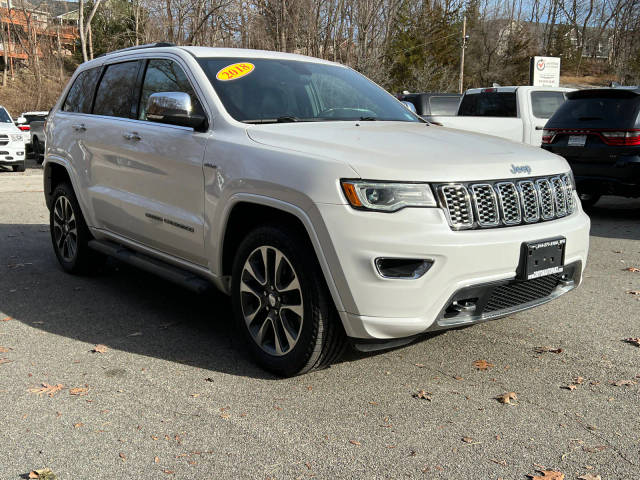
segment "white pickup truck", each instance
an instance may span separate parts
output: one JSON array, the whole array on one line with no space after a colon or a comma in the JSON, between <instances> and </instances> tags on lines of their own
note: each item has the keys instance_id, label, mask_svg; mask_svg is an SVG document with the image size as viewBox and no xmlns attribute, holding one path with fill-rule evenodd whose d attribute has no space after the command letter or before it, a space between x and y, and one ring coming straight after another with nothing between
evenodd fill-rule
<instances>
[{"instance_id":1,"label":"white pickup truck","mask_svg":"<svg viewBox=\"0 0 640 480\"><path fill-rule=\"evenodd\" d=\"M491 135L536 146L541 146L543 128L547 121L565 100L565 94L573 89L565 88L520 86L480 88L467 90L461 100L457 116L436 116L431 118L431 122L447 127Z\"/></svg>"}]
</instances>

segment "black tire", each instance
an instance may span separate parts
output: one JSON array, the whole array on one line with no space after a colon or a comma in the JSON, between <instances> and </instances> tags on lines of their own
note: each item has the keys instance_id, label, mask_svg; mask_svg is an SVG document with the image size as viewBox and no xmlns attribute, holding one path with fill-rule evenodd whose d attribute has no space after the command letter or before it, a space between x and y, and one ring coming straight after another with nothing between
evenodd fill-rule
<instances>
[{"instance_id":1,"label":"black tire","mask_svg":"<svg viewBox=\"0 0 640 480\"><path fill-rule=\"evenodd\" d=\"M598 201L601 197L602 196L598 194L584 193L579 193L579 197L583 208L586 209L593 207Z\"/></svg>"},{"instance_id":2,"label":"black tire","mask_svg":"<svg viewBox=\"0 0 640 480\"><path fill-rule=\"evenodd\" d=\"M14 172L24 172L25 170L25 163L24 161L20 164L12 166Z\"/></svg>"},{"instance_id":3,"label":"black tire","mask_svg":"<svg viewBox=\"0 0 640 480\"><path fill-rule=\"evenodd\" d=\"M34 137L32 141L32 150L34 159L38 164L42 164L43 160L43 152L42 145L38 139L37 137Z\"/></svg>"},{"instance_id":4,"label":"black tire","mask_svg":"<svg viewBox=\"0 0 640 480\"><path fill-rule=\"evenodd\" d=\"M50 231L53 248L59 262L65 271L72 274L86 274L95 270L105 260L103 255L89 248L88 243L93 237L89 231L72 187L66 183L61 183L56 186L53 194L50 215ZM75 239L75 249L70 250L69 245L64 242L68 236L70 242ZM58 205L67 205L71 212L65 209L61 217ZM66 223L68 229L66 233L60 228L61 223ZM71 218L71 214L74 221L64 222L60 221Z\"/></svg>"},{"instance_id":5,"label":"black tire","mask_svg":"<svg viewBox=\"0 0 640 480\"><path fill-rule=\"evenodd\" d=\"M293 229L273 226L263 226L251 231L240 244L235 256L232 273L232 299L236 329L256 362L265 369L280 376L290 377L328 366L341 356L346 346L346 337L320 268L308 239ZM257 252L263 249L276 255L276 250L283 254L287 262L286 268L292 271L298 282L301 298L302 315L292 314L301 318L301 325L292 329L299 328L297 340L287 353L278 355L269 353L258 342L253 336L246 321L243 311L243 302L247 303L247 292L241 292L241 284L243 280L250 282L253 277L246 278L245 264ZM256 310L267 316L274 315L271 323L260 319L256 313L257 323L270 325L269 332L275 337L276 323L280 326L281 333L284 324L291 325L286 314L284 321L282 316L286 310L285 301L271 308L270 314L266 314L264 310L269 311L265 289L263 301L256 301L257 296L254 292L248 295L259 305ZM285 289L277 291L278 279L269 282L266 266L263 280L264 288L260 282L257 290L269 288L270 283L273 292L279 292L283 299L287 293ZM276 264L273 277L283 275ZM286 339L281 334L279 338Z\"/></svg>"}]
</instances>

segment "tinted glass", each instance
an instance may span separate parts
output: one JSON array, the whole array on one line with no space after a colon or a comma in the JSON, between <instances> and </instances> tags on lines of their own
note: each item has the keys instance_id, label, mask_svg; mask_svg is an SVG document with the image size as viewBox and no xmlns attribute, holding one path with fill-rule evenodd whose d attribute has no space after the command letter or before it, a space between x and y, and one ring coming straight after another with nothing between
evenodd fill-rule
<instances>
[{"instance_id":1,"label":"tinted glass","mask_svg":"<svg viewBox=\"0 0 640 480\"><path fill-rule=\"evenodd\" d=\"M484 92L476 94L468 94L464 96L460 105L459 115L464 116L508 117L517 117L516 92Z\"/></svg>"},{"instance_id":2,"label":"tinted glass","mask_svg":"<svg viewBox=\"0 0 640 480\"><path fill-rule=\"evenodd\" d=\"M229 114L239 121L259 123L275 122L279 118L284 121L295 119L301 121L329 121L369 119L417 122L422 121L385 91L355 71L341 66L289 60L262 59L212 58L201 60L201 65ZM243 74L227 80L222 70L237 63L245 64ZM217 78L219 72L222 80Z\"/></svg>"},{"instance_id":3,"label":"tinted glass","mask_svg":"<svg viewBox=\"0 0 640 480\"><path fill-rule=\"evenodd\" d=\"M48 115L25 115L24 118L28 121L25 123L29 124L34 121L42 121L46 120L47 116Z\"/></svg>"},{"instance_id":4,"label":"tinted glass","mask_svg":"<svg viewBox=\"0 0 640 480\"><path fill-rule=\"evenodd\" d=\"M139 65L137 61L109 65L106 70L99 85L94 106L93 113L97 115L103 115L129 118L131 117L136 80Z\"/></svg>"},{"instance_id":5,"label":"tinted glass","mask_svg":"<svg viewBox=\"0 0 640 480\"><path fill-rule=\"evenodd\" d=\"M640 96L636 98L586 98L568 99L556 112L546 125L550 127L603 128L618 129L636 128L638 120L638 113L640 106Z\"/></svg>"},{"instance_id":6,"label":"tinted glass","mask_svg":"<svg viewBox=\"0 0 640 480\"><path fill-rule=\"evenodd\" d=\"M180 66L171 60L159 59L149 61L145 75L140 102L138 118L142 120L146 120L146 108L149 96L154 93L165 92L184 92L190 95L194 112L198 113L202 113L202 109L198 101L194 91L185 73Z\"/></svg>"},{"instance_id":7,"label":"tinted glass","mask_svg":"<svg viewBox=\"0 0 640 480\"><path fill-rule=\"evenodd\" d=\"M83 71L79 74L70 89L64 104L62 110L67 112L86 113L91 113L91 105L100 70L98 67Z\"/></svg>"},{"instance_id":8,"label":"tinted glass","mask_svg":"<svg viewBox=\"0 0 640 480\"><path fill-rule=\"evenodd\" d=\"M0 109L0 123L13 123L13 121L12 119L6 110L7 109L1 108Z\"/></svg>"},{"instance_id":9,"label":"tinted glass","mask_svg":"<svg viewBox=\"0 0 640 480\"><path fill-rule=\"evenodd\" d=\"M430 115L439 115L452 116L457 115L457 112L460 101L460 97L453 97L438 96L434 97L430 97L429 101L430 107Z\"/></svg>"},{"instance_id":10,"label":"tinted glass","mask_svg":"<svg viewBox=\"0 0 640 480\"><path fill-rule=\"evenodd\" d=\"M549 119L555 112L565 101L565 96L563 92L541 91L535 91L531 93L532 107L533 115L538 118Z\"/></svg>"}]
</instances>

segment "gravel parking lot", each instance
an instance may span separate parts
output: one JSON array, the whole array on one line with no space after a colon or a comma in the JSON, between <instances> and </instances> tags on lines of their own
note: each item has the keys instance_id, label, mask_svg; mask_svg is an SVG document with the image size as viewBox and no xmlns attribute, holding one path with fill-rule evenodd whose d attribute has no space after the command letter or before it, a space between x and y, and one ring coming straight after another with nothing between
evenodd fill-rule
<instances>
[{"instance_id":1,"label":"gravel parking lot","mask_svg":"<svg viewBox=\"0 0 640 480\"><path fill-rule=\"evenodd\" d=\"M229 325L230 305L226 297L215 294L198 296L147 274L113 262L92 277L73 277L62 273L51 249L41 170L33 166L24 174L0 172L0 399L0 479L18 479L35 469L50 468L59 479L344 478L523 479L545 469L564 473L566 478L632 479L640 475L640 347L623 340L640 336L640 272L630 271L640 265L640 200L605 198L592 212L591 252L584 282L579 289L543 307L489 323L429 336L409 346L376 354L351 353L331 368L289 380L276 379L251 364L235 342ZM511 392L518 397L503 405L495 397ZM103 353L90 351L99 344L106 346Z\"/></svg>"}]
</instances>

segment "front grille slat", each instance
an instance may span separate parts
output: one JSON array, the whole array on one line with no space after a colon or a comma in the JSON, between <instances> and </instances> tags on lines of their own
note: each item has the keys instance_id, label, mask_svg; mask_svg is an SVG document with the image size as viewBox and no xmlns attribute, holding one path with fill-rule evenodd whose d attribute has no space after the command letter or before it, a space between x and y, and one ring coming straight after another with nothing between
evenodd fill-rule
<instances>
[{"instance_id":1,"label":"front grille slat","mask_svg":"<svg viewBox=\"0 0 640 480\"><path fill-rule=\"evenodd\" d=\"M437 187L441 204L445 209L452 229L457 230L475 228L490 228L528 224L560 218L573 213L576 209L574 188L569 173L561 176L529 178L513 181L493 181L443 184Z\"/></svg>"}]
</instances>

